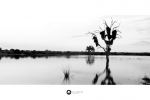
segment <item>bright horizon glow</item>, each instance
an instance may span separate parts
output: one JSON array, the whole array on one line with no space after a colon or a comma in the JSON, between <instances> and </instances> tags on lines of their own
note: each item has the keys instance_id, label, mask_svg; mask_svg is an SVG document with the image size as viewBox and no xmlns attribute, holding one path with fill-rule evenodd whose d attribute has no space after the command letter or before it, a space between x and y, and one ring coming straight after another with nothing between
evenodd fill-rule
<instances>
[{"instance_id":1,"label":"bright horizon glow","mask_svg":"<svg viewBox=\"0 0 150 100\"><path fill-rule=\"evenodd\" d=\"M62 0L31 0L33 1L27 0L8 0L6 1L1 1L0 4L0 47L3 49L9 49L34 50L41 50L64 51L85 51L87 45L92 45L96 48L91 36L85 34L89 31L92 32L96 30L100 30L99 26L103 28L104 27L103 20L106 20L109 25L111 21L111 17L118 22L114 26L119 24L121 22L119 29L122 33L120 35L123 37L120 39L116 39L112 47L112 52L150 52L150 15L143 14L147 16L141 16L140 12L144 12L145 8L139 10L133 8L141 6L133 3L137 0L130 1L130 4L128 4L129 1L127 0L123 2L121 0L120 5L116 4L118 6L112 6L113 10L108 9L104 9L106 4L111 7L111 4L115 5L114 2L120 2L118 1L110 1L110 3L105 2L100 0L94 0L96 1L91 0L85 1L87 0L72 0L70 1L66 0L60 1ZM146 8L149 3L145 2L139 1L141 5L145 5ZM103 41L100 41L100 44L105 45ZM104 51L101 49L96 49L96 51ZM133 13L138 13L137 15L133 15ZM119 16L118 13L122 13ZM118 7L120 11L120 12L118 11ZM128 6L128 8L125 7ZM129 12L130 9L130 14Z\"/></svg>"}]
</instances>

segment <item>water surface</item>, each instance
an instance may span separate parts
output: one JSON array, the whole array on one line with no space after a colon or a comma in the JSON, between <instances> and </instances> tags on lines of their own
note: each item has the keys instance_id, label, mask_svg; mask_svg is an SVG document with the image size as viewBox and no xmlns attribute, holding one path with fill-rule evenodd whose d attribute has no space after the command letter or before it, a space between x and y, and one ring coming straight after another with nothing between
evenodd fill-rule
<instances>
[{"instance_id":1,"label":"water surface","mask_svg":"<svg viewBox=\"0 0 150 100\"><path fill-rule=\"evenodd\" d=\"M101 73L105 70L106 64L106 60L105 56L54 56L50 56L52 57L44 58L35 58L37 59L29 58L14 59L8 58L2 58L0 61L0 84L3 85L8 85L6 84L13 85L50 85L63 84L84 85L90 85L94 84L92 82L95 77L95 75ZM145 75L149 77L150 77L150 57L146 56L110 56L109 67L109 68L111 72L111 76L116 84L140 84L141 82L141 77L142 79ZM70 71L70 77L68 82L64 80L64 74L62 70L63 69L67 70L69 67ZM100 85L102 81L106 76L106 72L104 72L104 73L100 75L96 83L96 85Z\"/></svg>"}]
</instances>

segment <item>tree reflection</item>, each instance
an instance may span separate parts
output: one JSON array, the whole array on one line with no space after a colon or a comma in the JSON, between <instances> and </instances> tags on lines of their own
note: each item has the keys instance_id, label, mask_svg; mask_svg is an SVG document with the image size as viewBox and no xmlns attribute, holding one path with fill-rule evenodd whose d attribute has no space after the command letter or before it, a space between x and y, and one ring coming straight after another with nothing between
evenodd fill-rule
<instances>
[{"instance_id":1,"label":"tree reflection","mask_svg":"<svg viewBox=\"0 0 150 100\"><path fill-rule=\"evenodd\" d=\"M102 79L101 85L116 85L116 83L114 81L112 75L111 77L111 72L110 68L106 68L106 77L105 77L103 81Z\"/></svg>"},{"instance_id":2,"label":"tree reflection","mask_svg":"<svg viewBox=\"0 0 150 100\"><path fill-rule=\"evenodd\" d=\"M106 67L102 73L98 74L96 74L92 82L93 84L97 84L98 79L102 74L106 73L106 75L104 79L102 80L100 84L103 85L116 85L116 83L114 81L112 76L111 75L111 71L109 67L109 59L107 59L106 63Z\"/></svg>"},{"instance_id":3,"label":"tree reflection","mask_svg":"<svg viewBox=\"0 0 150 100\"><path fill-rule=\"evenodd\" d=\"M95 57L92 55L88 55L86 59L86 63L90 65L94 64L95 60Z\"/></svg>"}]
</instances>

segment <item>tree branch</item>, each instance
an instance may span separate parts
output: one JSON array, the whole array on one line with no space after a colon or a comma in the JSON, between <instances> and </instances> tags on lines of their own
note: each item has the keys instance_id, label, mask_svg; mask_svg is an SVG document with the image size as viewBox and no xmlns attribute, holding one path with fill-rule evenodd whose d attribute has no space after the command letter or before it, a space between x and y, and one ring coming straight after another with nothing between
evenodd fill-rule
<instances>
[{"instance_id":1,"label":"tree branch","mask_svg":"<svg viewBox=\"0 0 150 100\"><path fill-rule=\"evenodd\" d=\"M115 21L117 23L115 20L114 23L112 17L111 19L112 19L110 28L114 25Z\"/></svg>"},{"instance_id":2,"label":"tree branch","mask_svg":"<svg viewBox=\"0 0 150 100\"><path fill-rule=\"evenodd\" d=\"M103 49L104 51L105 53L106 51L104 47L103 47L99 44L99 47Z\"/></svg>"},{"instance_id":3,"label":"tree branch","mask_svg":"<svg viewBox=\"0 0 150 100\"><path fill-rule=\"evenodd\" d=\"M98 33L101 31L97 30L93 32Z\"/></svg>"},{"instance_id":4,"label":"tree branch","mask_svg":"<svg viewBox=\"0 0 150 100\"><path fill-rule=\"evenodd\" d=\"M116 29L117 32L121 33L122 32Z\"/></svg>"},{"instance_id":5,"label":"tree branch","mask_svg":"<svg viewBox=\"0 0 150 100\"><path fill-rule=\"evenodd\" d=\"M98 46L104 50L105 53L106 51L104 47L103 47L98 43ZM90 32L86 33L89 34L93 34L91 35L96 36L94 33Z\"/></svg>"},{"instance_id":6,"label":"tree branch","mask_svg":"<svg viewBox=\"0 0 150 100\"><path fill-rule=\"evenodd\" d=\"M105 25L108 27L108 26L105 20L103 20Z\"/></svg>"},{"instance_id":7,"label":"tree branch","mask_svg":"<svg viewBox=\"0 0 150 100\"><path fill-rule=\"evenodd\" d=\"M117 35L121 36L116 38L120 38L119 39L123 37L119 34L117 34Z\"/></svg>"},{"instance_id":8,"label":"tree branch","mask_svg":"<svg viewBox=\"0 0 150 100\"><path fill-rule=\"evenodd\" d=\"M101 27L99 25L99 28L103 31Z\"/></svg>"},{"instance_id":9,"label":"tree branch","mask_svg":"<svg viewBox=\"0 0 150 100\"><path fill-rule=\"evenodd\" d=\"M91 35L96 36L94 33L90 32L86 33L89 34L93 34Z\"/></svg>"},{"instance_id":10,"label":"tree branch","mask_svg":"<svg viewBox=\"0 0 150 100\"><path fill-rule=\"evenodd\" d=\"M117 29L120 25L120 22L119 25L113 28L113 31L116 27Z\"/></svg>"}]
</instances>

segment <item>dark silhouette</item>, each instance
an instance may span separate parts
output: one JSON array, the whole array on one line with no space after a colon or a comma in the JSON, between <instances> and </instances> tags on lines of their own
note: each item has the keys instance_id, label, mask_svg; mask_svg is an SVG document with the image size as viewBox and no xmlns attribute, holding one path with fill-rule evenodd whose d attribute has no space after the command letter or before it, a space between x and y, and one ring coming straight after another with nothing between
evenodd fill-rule
<instances>
[{"instance_id":1,"label":"dark silhouette","mask_svg":"<svg viewBox=\"0 0 150 100\"><path fill-rule=\"evenodd\" d=\"M141 84L146 85L150 85L150 78L149 77L145 75L144 78L142 78L143 83L142 81Z\"/></svg>"},{"instance_id":2,"label":"dark silhouette","mask_svg":"<svg viewBox=\"0 0 150 100\"><path fill-rule=\"evenodd\" d=\"M96 84L98 80L99 77L106 72L106 77L102 80L100 84L103 85L116 85L116 83L114 81L112 76L111 75L111 71L109 67L109 60L107 60L106 63L106 67L102 73L98 74L96 74L92 82L94 84Z\"/></svg>"},{"instance_id":3,"label":"dark silhouette","mask_svg":"<svg viewBox=\"0 0 150 100\"><path fill-rule=\"evenodd\" d=\"M86 58L86 63L90 65L94 64L95 58L93 55L88 55Z\"/></svg>"},{"instance_id":4,"label":"dark silhouette","mask_svg":"<svg viewBox=\"0 0 150 100\"><path fill-rule=\"evenodd\" d=\"M9 57L13 59L23 58L30 57L34 59L43 57L46 58L53 56L67 56L65 57L69 59L71 57L69 56L76 55L90 55L88 54L93 55L106 55L106 52L95 52L95 50L93 46L86 46L91 49L86 49L88 50L87 51L89 50L89 52L84 51L53 51L49 50L41 51L37 50L39 51L35 50L24 50L14 49L6 50L8 49L2 50L2 48L0 48L0 56L1 58L5 57ZM140 52L142 53L134 52L136 53L130 52L109 52L109 55L124 55L139 56L150 56L150 53L146 52ZM111 39L110 43L112 44L113 42L111 41L114 40L117 37L113 37L111 38L115 38L113 39ZM104 39L105 41L106 36L106 34ZM104 51L106 50L103 47ZM102 34L101 36L103 36Z\"/></svg>"},{"instance_id":5,"label":"dark silhouette","mask_svg":"<svg viewBox=\"0 0 150 100\"><path fill-rule=\"evenodd\" d=\"M105 79L101 82L101 85L116 85L116 83L114 81L112 75L111 77L111 72L109 68L106 68L106 75Z\"/></svg>"},{"instance_id":6,"label":"dark silhouette","mask_svg":"<svg viewBox=\"0 0 150 100\"><path fill-rule=\"evenodd\" d=\"M14 57L16 60L20 58L20 56L18 55L14 55Z\"/></svg>"},{"instance_id":7,"label":"dark silhouette","mask_svg":"<svg viewBox=\"0 0 150 100\"><path fill-rule=\"evenodd\" d=\"M103 47L99 44L98 39L96 33L97 33L95 30L95 33L88 32L88 34L92 34L93 38L91 39L93 39L96 46L97 47L99 47L103 49L106 55L106 58L109 62L109 56L111 49L111 44L112 46L114 41L117 37L115 36L119 35L120 37L120 35L116 33L119 32L120 32L117 28L121 25L119 24L120 25L112 28L113 25L115 25L113 24L118 22L114 21L113 22L113 18L110 26L110 28L107 24L105 20L104 23L104 24L106 28L103 30L100 28L102 31L98 31L98 32L101 36L101 39L105 42L106 46L106 48Z\"/></svg>"},{"instance_id":8,"label":"dark silhouette","mask_svg":"<svg viewBox=\"0 0 150 100\"><path fill-rule=\"evenodd\" d=\"M90 52L95 52L95 50L93 46L87 46L86 48L86 52L87 50L90 54Z\"/></svg>"},{"instance_id":9,"label":"dark silhouette","mask_svg":"<svg viewBox=\"0 0 150 100\"><path fill-rule=\"evenodd\" d=\"M90 34L92 34L93 38L91 39L93 39L96 46L97 47L99 47L103 49L105 53L106 57L106 66L105 70L101 73L100 74L96 74L96 75L92 82L94 84L96 84L100 75L101 75L105 72L106 72L106 76L105 78L101 83L102 85L106 84L110 84L115 85L115 83L111 75L111 71L109 67L109 57L111 49L111 45L112 46L114 41L117 37L115 36L120 35L116 33L121 31L117 30L117 29L120 25L112 28L112 26L116 23L118 22L114 21L113 22L113 18L110 26L107 25L106 21L104 21L105 29L103 30L100 28L102 30L97 32L100 34L101 38L105 43L106 44L106 48L103 47L99 44L98 39L96 33L97 33L95 30L95 33L87 32ZM105 82L107 81L108 83Z\"/></svg>"},{"instance_id":10,"label":"dark silhouette","mask_svg":"<svg viewBox=\"0 0 150 100\"><path fill-rule=\"evenodd\" d=\"M89 53L84 51L46 51L48 52L42 51L38 51L34 50L36 51L24 50L19 50L19 54L15 52L14 53L15 49L10 49L12 50L1 50L0 52L0 56L1 58L8 57L12 59L16 59L25 58L29 57L34 59L39 58L48 58L54 56L59 57L64 56L69 59L72 55L89 55ZM117 55L132 56L150 56L150 53L146 52L137 53L129 52L110 52L109 55ZM90 55L106 55L106 52L90 52Z\"/></svg>"},{"instance_id":11,"label":"dark silhouette","mask_svg":"<svg viewBox=\"0 0 150 100\"><path fill-rule=\"evenodd\" d=\"M96 36L93 36L94 43L96 44L96 47L100 45L99 44L98 40Z\"/></svg>"},{"instance_id":12,"label":"dark silhouette","mask_svg":"<svg viewBox=\"0 0 150 100\"><path fill-rule=\"evenodd\" d=\"M63 67L62 71L64 75L64 79L63 79L62 83L69 84L70 84L70 78L73 79L73 75L71 75L71 72L69 66L68 69L64 69Z\"/></svg>"}]
</instances>

